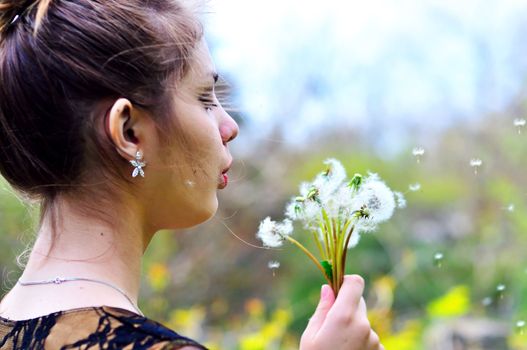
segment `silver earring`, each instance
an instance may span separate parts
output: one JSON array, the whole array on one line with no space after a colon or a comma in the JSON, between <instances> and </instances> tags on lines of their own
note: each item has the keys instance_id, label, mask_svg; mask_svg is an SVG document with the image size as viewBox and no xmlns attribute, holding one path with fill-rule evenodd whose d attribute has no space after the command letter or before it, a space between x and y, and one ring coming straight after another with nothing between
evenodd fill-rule
<instances>
[{"instance_id":1,"label":"silver earring","mask_svg":"<svg viewBox=\"0 0 527 350\"><path fill-rule=\"evenodd\" d=\"M138 150L135 156L135 160L130 160L130 163L135 167L132 173L132 177L134 177L135 178L139 173L142 177L146 176L144 174L143 167L147 166L146 165L146 161L145 163L142 158L143 156L142 152Z\"/></svg>"}]
</instances>

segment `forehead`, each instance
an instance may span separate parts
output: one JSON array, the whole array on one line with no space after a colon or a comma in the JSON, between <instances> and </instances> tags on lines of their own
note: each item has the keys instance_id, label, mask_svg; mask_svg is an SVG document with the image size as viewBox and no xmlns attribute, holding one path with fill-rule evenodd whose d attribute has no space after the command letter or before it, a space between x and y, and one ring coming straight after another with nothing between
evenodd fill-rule
<instances>
[{"instance_id":1,"label":"forehead","mask_svg":"<svg viewBox=\"0 0 527 350\"><path fill-rule=\"evenodd\" d=\"M210 83L214 79L215 69L208 47L204 40L201 40L196 46L193 53L189 72L186 77L196 83L202 83L206 82Z\"/></svg>"}]
</instances>

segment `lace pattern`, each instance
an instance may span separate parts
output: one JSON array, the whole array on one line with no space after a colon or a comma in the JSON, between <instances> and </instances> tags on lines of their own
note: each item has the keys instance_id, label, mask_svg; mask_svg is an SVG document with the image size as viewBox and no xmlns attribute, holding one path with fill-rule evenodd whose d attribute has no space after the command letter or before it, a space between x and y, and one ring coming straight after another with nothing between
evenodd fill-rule
<instances>
[{"instance_id":1,"label":"lace pattern","mask_svg":"<svg viewBox=\"0 0 527 350\"><path fill-rule=\"evenodd\" d=\"M127 349L172 350L179 349L185 346L193 346L199 349L208 350L204 346L189 338L180 335L172 330L157 322L124 309L106 306L61 311L29 320L11 321L0 317L0 350L57 349L65 350L72 349Z\"/></svg>"}]
</instances>

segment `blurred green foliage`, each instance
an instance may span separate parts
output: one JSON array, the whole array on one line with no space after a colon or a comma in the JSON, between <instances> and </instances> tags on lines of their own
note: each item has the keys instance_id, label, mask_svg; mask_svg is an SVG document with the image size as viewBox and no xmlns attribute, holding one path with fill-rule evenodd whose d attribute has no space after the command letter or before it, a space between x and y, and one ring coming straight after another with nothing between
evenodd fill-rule
<instances>
[{"instance_id":1,"label":"blurred green foliage","mask_svg":"<svg viewBox=\"0 0 527 350\"><path fill-rule=\"evenodd\" d=\"M519 320L527 320L527 256L524 249L527 233L527 179L525 175L527 155L527 133L518 133L507 114L485 118L473 125L460 126L429 138L407 140L403 152L389 157L369 147L368 141L357 135L329 134L314 141L318 145L301 149L274 142L264 143L235 163L230 187L220 195L221 208L215 218L197 228L180 232L164 231L158 233L145 254L140 305L147 315L162 322L184 334L199 339L214 349L297 349L300 335L317 304L323 279L312 263L293 246L270 250L255 248L261 244L254 238L259 221L268 215L280 220L284 204L296 193L299 182L312 179L322 168L322 161L330 156L341 160L350 173L378 172L391 188L405 193L409 205L375 233L364 235L357 247L349 253L347 272L363 274L367 282L365 296L368 304L371 322L388 350L424 350L426 335L430 328L449 319L468 316L497 320L509 326L509 347L516 350L527 349L527 335L515 325ZM26 209L3 182L0 203L0 261L4 294L21 274L15 263L16 257L31 240L36 211ZM484 162L476 174L468 163L475 156ZM423 146L426 151L419 161L411 154L414 146ZM274 272L266 267L269 260L279 260L282 266ZM416 183L422 185L419 191L409 191L409 186ZM501 292L496 289L501 283L506 287ZM301 241L303 233L300 229L296 234ZM433 256L442 253L440 261Z\"/></svg>"}]
</instances>

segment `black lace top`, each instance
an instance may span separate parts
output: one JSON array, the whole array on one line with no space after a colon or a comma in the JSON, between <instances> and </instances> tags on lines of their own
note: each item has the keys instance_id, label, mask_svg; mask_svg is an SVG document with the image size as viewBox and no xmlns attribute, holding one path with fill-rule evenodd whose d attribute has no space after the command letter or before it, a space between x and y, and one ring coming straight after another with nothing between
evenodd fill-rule
<instances>
[{"instance_id":1,"label":"black lace top","mask_svg":"<svg viewBox=\"0 0 527 350\"><path fill-rule=\"evenodd\" d=\"M61 311L56 312L36 318L24 320L11 320L0 317L0 350L67 349L131 349L168 350L179 349L185 346L193 346L199 349L206 349L204 346L190 339L180 335L159 323L122 308L107 306L94 306Z\"/></svg>"}]
</instances>

